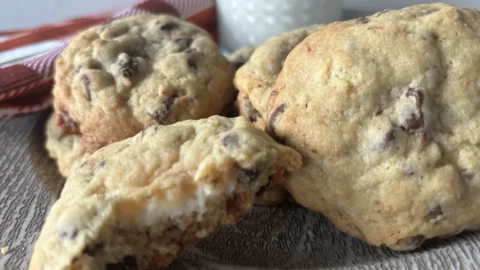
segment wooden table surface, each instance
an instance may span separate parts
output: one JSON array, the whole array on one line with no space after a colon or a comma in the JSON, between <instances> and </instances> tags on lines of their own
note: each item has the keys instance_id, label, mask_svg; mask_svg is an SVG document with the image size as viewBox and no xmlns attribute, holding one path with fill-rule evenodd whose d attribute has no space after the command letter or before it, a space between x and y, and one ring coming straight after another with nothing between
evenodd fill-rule
<instances>
[{"instance_id":1,"label":"wooden table surface","mask_svg":"<svg viewBox=\"0 0 480 270\"><path fill-rule=\"evenodd\" d=\"M278 208L257 208L250 212L238 225L225 228L215 236L200 242L197 246L188 248L181 257L195 258L187 263L182 259L176 260L169 269L248 269L244 267L237 268L230 265L250 265L254 263L271 266L263 269L275 269L274 265L289 268L308 265L310 261L315 264L307 269L336 269L345 267L349 269L480 269L480 233L466 233L447 240L431 240L420 251L405 253L394 252L385 248L372 247L359 240L344 234L333 228L330 222L320 215L297 206L286 205ZM48 114L43 113L35 115L18 118L0 120L0 247L8 246L11 250L5 255L0 255L0 270L18 270L27 269L33 246L40 231L49 209L61 191L63 180L59 174L53 161L49 159L44 148L44 123ZM271 233L276 231L274 238L282 240L277 250L269 241L266 245L260 236ZM211 260L195 260L200 253L207 254L211 249L216 251L206 256L216 261L227 261L228 268L224 264L212 266ZM263 254L270 254L275 259L267 259ZM284 257L288 257L284 262L280 262ZM254 248L258 242L260 247ZM235 240L232 245L232 236Z\"/></svg>"},{"instance_id":2,"label":"wooden table surface","mask_svg":"<svg viewBox=\"0 0 480 270\"><path fill-rule=\"evenodd\" d=\"M29 259L31 255L33 245L39 233L49 209L59 194L64 181L57 171L54 162L48 158L47 154L43 147L44 137L44 123L47 113L5 120L0 120L0 247L9 246L9 252L5 255L0 255L0 269L10 270L17 269L27 269Z\"/></svg>"}]
</instances>

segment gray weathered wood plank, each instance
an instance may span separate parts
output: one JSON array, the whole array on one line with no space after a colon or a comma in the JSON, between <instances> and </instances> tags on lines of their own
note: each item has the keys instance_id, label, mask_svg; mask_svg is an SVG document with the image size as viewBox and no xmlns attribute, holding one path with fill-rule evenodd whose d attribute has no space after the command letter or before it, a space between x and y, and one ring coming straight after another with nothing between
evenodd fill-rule
<instances>
[{"instance_id":1,"label":"gray weathered wood plank","mask_svg":"<svg viewBox=\"0 0 480 270\"><path fill-rule=\"evenodd\" d=\"M63 180L58 173L52 160L48 159L43 146L43 123L46 113L27 117L4 120L0 120L0 247L8 246L10 250L6 255L0 255L0 269L26 269L28 265L28 259L31 253L33 244L39 233L49 209L60 192Z\"/></svg>"}]
</instances>

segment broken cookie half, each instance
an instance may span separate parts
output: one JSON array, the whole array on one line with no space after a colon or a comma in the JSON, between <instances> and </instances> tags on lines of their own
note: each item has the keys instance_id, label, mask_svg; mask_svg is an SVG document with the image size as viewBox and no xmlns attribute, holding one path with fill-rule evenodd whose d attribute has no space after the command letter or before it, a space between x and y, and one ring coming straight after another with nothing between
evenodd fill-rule
<instances>
[{"instance_id":1,"label":"broken cookie half","mask_svg":"<svg viewBox=\"0 0 480 270\"><path fill-rule=\"evenodd\" d=\"M277 182L286 174L300 167L302 158L296 151L277 143L267 135L254 127L242 117L232 119L214 116L206 119L183 121L170 126L152 126L133 137L110 145L97 151L72 170L61 196L52 209L36 244L29 269L114 269L121 265L128 266L132 269L154 269L168 265L185 246L218 230L222 225L233 223L252 206L256 193L273 179Z\"/></svg>"}]
</instances>

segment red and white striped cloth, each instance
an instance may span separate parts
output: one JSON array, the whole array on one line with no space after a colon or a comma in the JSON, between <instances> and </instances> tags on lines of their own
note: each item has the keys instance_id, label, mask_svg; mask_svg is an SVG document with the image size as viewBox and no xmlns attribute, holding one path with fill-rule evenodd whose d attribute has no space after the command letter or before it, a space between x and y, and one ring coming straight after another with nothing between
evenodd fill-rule
<instances>
[{"instance_id":1,"label":"red and white striped cloth","mask_svg":"<svg viewBox=\"0 0 480 270\"><path fill-rule=\"evenodd\" d=\"M215 37L215 19L214 0L146 0L128 9L118 12L111 12L89 17L76 19L60 24L15 32L12 37L0 42L0 52L9 50L24 46L28 44L49 40L59 40L62 45L47 52L4 67L0 67L0 118L5 118L38 112L48 108L52 102L51 90L53 82L55 62L57 58L65 48L71 38L77 31L93 25L106 22L111 19L141 14L152 13L156 14L165 13L176 15L206 29Z\"/></svg>"}]
</instances>

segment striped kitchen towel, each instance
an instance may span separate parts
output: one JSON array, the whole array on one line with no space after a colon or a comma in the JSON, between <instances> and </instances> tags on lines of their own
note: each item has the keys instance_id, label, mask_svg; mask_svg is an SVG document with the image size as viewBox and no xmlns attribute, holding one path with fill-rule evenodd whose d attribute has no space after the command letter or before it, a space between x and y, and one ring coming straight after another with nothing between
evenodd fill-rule
<instances>
[{"instance_id":1,"label":"striped kitchen towel","mask_svg":"<svg viewBox=\"0 0 480 270\"><path fill-rule=\"evenodd\" d=\"M72 37L77 31L96 24L104 23L112 19L141 14L151 13L156 14L163 13L176 15L206 29L215 37L215 19L214 0L146 0L120 12L110 12L88 17L71 20L63 23L40 27L35 29L0 32L0 36L9 34L9 38L0 41L0 118L5 118L39 112L51 106L52 100L51 90L53 82L55 62L57 58L62 52ZM25 54L25 45L28 45L29 54ZM39 54L41 50L45 51Z\"/></svg>"}]
</instances>

